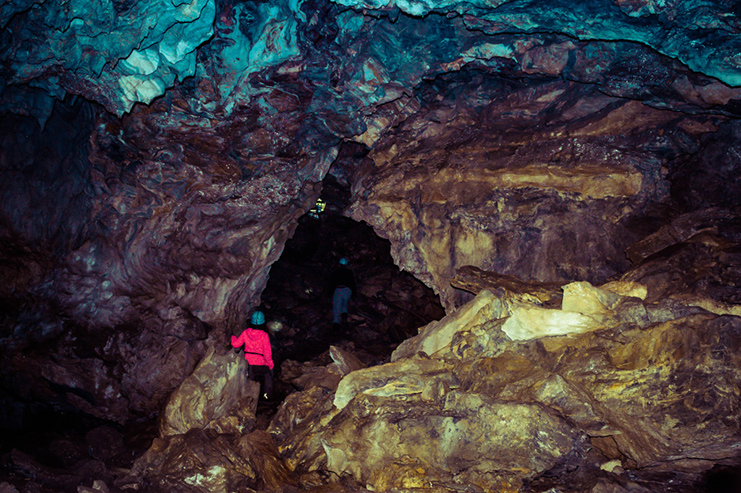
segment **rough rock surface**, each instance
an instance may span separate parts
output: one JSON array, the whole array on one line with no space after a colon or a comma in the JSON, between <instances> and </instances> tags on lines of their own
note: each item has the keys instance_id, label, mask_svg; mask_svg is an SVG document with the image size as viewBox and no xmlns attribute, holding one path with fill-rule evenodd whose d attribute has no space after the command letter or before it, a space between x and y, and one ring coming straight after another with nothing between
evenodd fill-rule
<instances>
[{"instance_id":1,"label":"rough rock surface","mask_svg":"<svg viewBox=\"0 0 741 493\"><path fill-rule=\"evenodd\" d=\"M326 379L288 398L301 410L280 417L312 415L313 421L280 425L297 432L294 439L276 428L273 434L303 488L329 481L339 471L380 488L416 488L429 472L449 486L471 479L444 451L431 447L420 457L395 457L392 449L378 451L391 462L388 474L359 465L361 451L337 454L343 415L366 425L363 437L370 440L388 428L391 438L407 441L406 416L396 401L408 393L411 410L432 411L430 430L449 422L453 406L463 415L481 400L483 419L461 417L463 425L491 432L497 419L510 411L524 416L519 438L536 432L533 421L548 421L554 434L539 458L527 461L526 472L501 468L486 483L545 491L560 480L597 491L649 488L676 469L681 483L696 486L694 473L712 465L731 467L713 453L729 452L719 432L734 438L733 420L719 420L738 392L733 366L736 317L739 315L740 13L733 2L588 0L583 2L280 0L275 2L212 0L175 1L102 0L100 2L18 0L0 5L0 413L3 432L30 426L40 407L123 426L154 418L208 354L260 304L273 266L302 218L326 187L328 175L350 194L338 213L369 224L390 243L394 262L436 292L449 314L403 345L390 369L416 360L419 350L453 368L439 370L432 388L421 385L424 371L385 381L376 393L350 385L355 374L375 375L374 368L349 373L339 385L348 403L336 415L334 383L346 369L315 365ZM396 343L406 337L410 318L429 320L425 293L408 281L369 282L356 299L364 299L366 311L349 319L363 329L359 348L394 332ZM208 476L208 460L193 474L213 478L212 486L257 488L256 475ZM480 367L513 369L502 372L504 396L485 388L487 379L472 379ZM14 470L56 484L47 469L16 453ZM215 432L185 405L189 434L208 438ZM624 415L599 406L624 402L607 391L624 389L644 396L625 403ZM295 348L317 327L291 327L293 336L282 339ZM612 375L614 388L582 373L591 367ZM621 432L593 435L593 419ZM382 407L392 401L393 426L382 420ZM423 429L427 414L408 417ZM332 443L330 461L319 435ZM625 429L630 421L645 437ZM645 417L634 406L646 400Z\"/></svg>"},{"instance_id":2,"label":"rough rock surface","mask_svg":"<svg viewBox=\"0 0 741 493\"><path fill-rule=\"evenodd\" d=\"M119 115L130 110L136 102L149 103L167 89L195 72L196 48L212 35L216 4L209 0L197 0L192 2L102 2L92 3L80 1L67 2L63 7L52 3L31 1L14 2L4 5L0 11L0 26L7 30L3 38L4 52L3 105L45 119L52 111L54 98L62 99L66 93L83 95L101 103L109 110ZM18 104L25 99L31 104L19 108Z\"/></svg>"},{"instance_id":3,"label":"rough rock surface","mask_svg":"<svg viewBox=\"0 0 741 493\"><path fill-rule=\"evenodd\" d=\"M739 364L737 350L741 342L741 317L716 313L672 300L645 301L651 292L636 281L609 283L599 290L585 282L564 286L563 309L545 309L532 302L532 309L583 315L590 321L589 331L560 324L554 334L543 333L543 325L522 318L516 323L535 332L527 339L510 337L505 329L525 303L513 297L498 297L486 289L468 304L401 345L390 363L353 372L343 378L333 395L317 388L291 396L270 429L297 471L325 469L339 475L347 474L376 491L396 491L435 485L445 491L473 484L485 491L543 491L548 485L597 492L603 487L633 484L636 491L655 491L651 486L654 477L672 478L682 492L701 488L703 475L717 464L736 465L741 428L734 411L739 404ZM307 399L326 403L321 406L299 405Z\"/></svg>"},{"instance_id":4,"label":"rough rock surface","mask_svg":"<svg viewBox=\"0 0 741 493\"><path fill-rule=\"evenodd\" d=\"M221 433L239 433L253 429L259 393L259 384L246 377L247 364L241 354L236 356L230 352L218 355L212 347L189 377L172 393L160 419L160 437L186 433L192 429L214 429Z\"/></svg>"},{"instance_id":5,"label":"rough rock surface","mask_svg":"<svg viewBox=\"0 0 741 493\"><path fill-rule=\"evenodd\" d=\"M670 187L665 178L666 155L685 152L660 134L667 125L693 141L711 130L712 118L694 115L687 118L637 102L608 97L595 88L545 79L514 88L507 79L497 80L469 72L468 77L428 85L421 91L428 104L376 142L370 156L374 163L363 170L354 190L353 217L369 222L383 236L391 239L395 261L436 290L448 309L468 299L449 285L458 268L466 265L536 281L566 281L575 279L601 282L629 268L624 249L641 237L634 224L657 213L658 205L667 199Z\"/></svg>"},{"instance_id":6,"label":"rough rock surface","mask_svg":"<svg viewBox=\"0 0 741 493\"><path fill-rule=\"evenodd\" d=\"M260 3L223 1L68 3L58 9L47 2L15 2L2 8L2 142L2 194L4 344L12 354L28 344L51 343L56 353L61 336L80 332L87 339L90 379L66 377L55 382L94 395L99 414L121 421L154 414L207 351L201 342L215 329L215 340L243 322L248 310L258 304L273 265L300 218L315 201L328 171L353 190L351 216L367 222L391 242L396 263L435 290L449 311L471 298L449 284L459 268L468 265L530 281L604 281L630 267L622 250L687 209L736 206L738 154L723 144L739 141L737 61L730 54L738 44L736 15L723 4L705 8L694 2L660 8L652 4L589 1L565 15L564 7L490 3L423 2L352 9L322 1ZM372 151L368 158L343 153L351 140ZM168 351L179 368L155 373Z\"/></svg>"},{"instance_id":7,"label":"rough rock surface","mask_svg":"<svg viewBox=\"0 0 741 493\"><path fill-rule=\"evenodd\" d=\"M156 439L148 452L137 461L130 474L118 481L118 486L124 490L129 485L142 485L152 491L170 491L217 492L270 490L293 483L290 473L279 458L271 439L265 432L256 431L242 436L219 434L198 429L194 429L183 435L173 435L163 439Z\"/></svg>"}]
</instances>

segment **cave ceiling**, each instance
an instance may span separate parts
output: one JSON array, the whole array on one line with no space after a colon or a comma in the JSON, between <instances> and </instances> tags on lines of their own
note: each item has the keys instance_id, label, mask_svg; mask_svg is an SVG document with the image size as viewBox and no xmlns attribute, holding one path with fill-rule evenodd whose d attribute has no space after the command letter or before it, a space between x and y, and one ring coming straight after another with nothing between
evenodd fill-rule
<instances>
[{"instance_id":1,"label":"cave ceiling","mask_svg":"<svg viewBox=\"0 0 741 493\"><path fill-rule=\"evenodd\" d=\"M741 10L731 1L624 0L552 1L336 1L128 0L63 2L20 0L0 5L1 214L4 319L20 345L70 336L75 330L98 335L95 353L75 365L96 368L97 382L79 382L79 386L122 389L130 402L122 405L115 391L99 396L96 414L125 421L128 412L152 413L194 367L214 327L220 335L245 321L247 308L256 306L274 263L301 216L312 206L328 173L353 192L346 213L390 240L394 261L436 291L447 310L471 298L450 284L458 269L468 265L529 280L603 282L626 271L631 263L624 250L682 213L714 207L726 221L737 216L741 131ZM29 369L58 382L68 354ZM364 150L353 159L337 159L349 145Z\"/></svg>"}]
</instances>

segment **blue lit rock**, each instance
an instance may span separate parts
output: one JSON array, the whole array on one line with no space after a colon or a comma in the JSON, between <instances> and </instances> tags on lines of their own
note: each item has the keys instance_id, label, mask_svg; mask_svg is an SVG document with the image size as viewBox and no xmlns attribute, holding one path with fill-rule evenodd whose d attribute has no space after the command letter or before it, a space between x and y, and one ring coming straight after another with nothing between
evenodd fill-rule
<instances>
[{"instance_id":1,"label":"blue lit rock","mask_svg":"<svg viewBox=\"0 0 741 493\"><path fill-rule=\"evenodd\" d=\"M110 111L119 115L129 111L136 102L147 104L178 82L195 73L196 48L212 36L216 2L205 0L173 2L164 0L157 2L67 2L63 6L45 2L36 2L4 8L0 22L8 30L3 37L3 59L8 68L3 77L5 84L16 86L21 85L43 88L51 96L61 99L65 93L78 94L102 104ZM2 101L3 110L13 110L15 101L10 94L4 93Z\"/></svg>"},{"instance_id":2,"label":"blue lit rock","mask_svg":"<svg viewBox=\"0 0 741 493\"><path fill-rule=\"evenodd\" d=\"M665 56L678 59L693 70L716 78L732 86L741 86L741 65L737 56L741 42L735 34L739 22L730 6L716 10L709 10L703 2L685 2L669 5L658 5L652 2L622 2L618 6L604 0L593 0L576 4L566 1L549 2L546 6L535 7L530 3L522 1L484 1L462 2L455 0L402 0L376 1L336 0L339 4L390 13L397 9L411 16L425 16L431 13L454 13L463 17L467 27L491 34L502 33L530 33L535 31L557 33L585 41L631 41L647 45ZM713 30L713 42L698 40L695 32L702 29Z\"/></svg>"}]
</instances>

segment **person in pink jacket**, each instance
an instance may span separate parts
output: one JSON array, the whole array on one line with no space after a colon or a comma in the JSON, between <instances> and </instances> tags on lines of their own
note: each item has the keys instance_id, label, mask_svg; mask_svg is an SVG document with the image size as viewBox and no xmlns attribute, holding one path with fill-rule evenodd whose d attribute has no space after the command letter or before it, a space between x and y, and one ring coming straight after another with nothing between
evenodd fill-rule
<instances>
[{"instance_id":1,"label":"person in pink jacket","mask_svg":"<svg viewBox=\"0 0 741 493\"><path fill-rule=\"evenodd\" d=\"M237 349L244 346L244 355L248 365L248 374L250 379L256 381L261 377L263 381L263 398L269 400L272 395L274 363L272 359L272 351L268 334L261 328L265 322L265 317L262 311L255 311L251 318L251 325L257 328L249 327L238 336L232 335L231 340L231 344L233 348Z\"/></svg>"}]
</instances>

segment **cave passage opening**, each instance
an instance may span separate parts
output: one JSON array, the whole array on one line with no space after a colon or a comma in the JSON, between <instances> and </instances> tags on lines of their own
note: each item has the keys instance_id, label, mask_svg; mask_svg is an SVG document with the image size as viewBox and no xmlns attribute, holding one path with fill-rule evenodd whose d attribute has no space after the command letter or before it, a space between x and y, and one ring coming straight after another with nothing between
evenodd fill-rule
<instances>
[{"instance_id":1,"label":"cave passage opening","mask_svg":"<svg viewBox=\"0 0 741 493\"><path fill-rule=\"evenodd\" d=\"M310 212L300 218L294 235L287 241L280 259L272 265L268 282L262 294L260 309L265 312L273 341L276 365L287 359L303 361L319 358L333 345L352 352L367 364L379 364L387 361L394 348L402 341L417 334L417 329L446 315L438 296L428 287L409 273L401 271L393 261L389 241L378 236L369 225L344 217L343 212L350 203L350 190L333 176L329 174L324 181L321 198L325 205L324 211L317 214ZM346 322L338 326L332 324L332 287L328 281L341 258L345 258L355 277L357 288L352 297Z\"/></svg>"}]
</instances>

